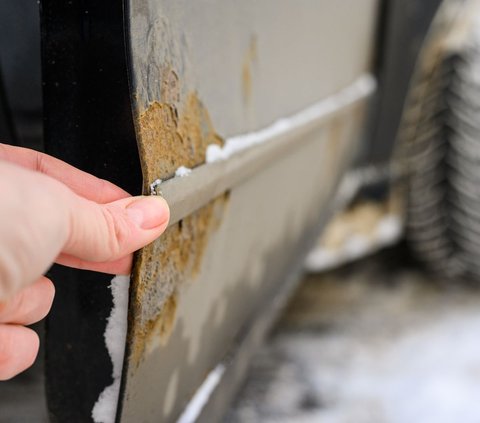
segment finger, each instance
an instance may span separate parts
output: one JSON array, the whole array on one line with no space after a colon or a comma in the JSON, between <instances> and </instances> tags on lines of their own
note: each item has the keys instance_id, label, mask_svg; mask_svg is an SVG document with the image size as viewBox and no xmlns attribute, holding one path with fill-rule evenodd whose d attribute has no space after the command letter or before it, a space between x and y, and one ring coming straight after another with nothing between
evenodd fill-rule
<instances>
[{"instance_id":1,"label":"finger","mask_svg":"<svg viewBox=\"0 0 480 423\"><path fill-rule=\"evenodd\" d=\"M107 203L131 196L127 192L115 185L105 180L96 177L80 170L60 160L45 154L30 149L0 144L0 160L4 160L41 173L50 176L66 185L77 194L98 203Z\"/></svg>"},{"instance_id":2,"label":"finger","mask_svg":"<svg viewBox=\"0 0 480 423\"><path fill-rule=\"evenodd\" d=\"M73 256L65 254L60 254L57 258L55 262L64 266L72 267L77 269L94 271L116 275L129 275L131 272L133 257L132 253L120 259L110 262L101 262L99 263L83 260Z\"/></svg>"},{"instance_id":3,"label":"finger","mask_svg":"<svg viewBox=\"0 0 480 423\"><path fill-rule=\"evenodd\" d=\"M159 237L167 227L169 218L169 207L163 198L156 196L141 196L139 197L132 197L104 205L100 205L84 199L77 197L77 201L71 204L69 234L68 240L61 252L87 261L100 263L116 261L137 250Z\"/></svg>"},{"instance_id":4,"label":"finger","mask_svg":"<svg viewBox=\"0 0 480 423\"><path fill-rule=\"evenodd\" d=\"M0 202L0 302L10 298L23 287L37 280L50 266L62 252L82 260L99 263L117 261L156 239L168 227L169 211L166 202L159 197L131 197L102 205L79 196L55 179L0 160L0 195L9 201Z\"/></svg>"},{"instance_id":5,"label":"finger","mask_svg":"<svg viewBox=\"0 0 480 423\"><path fill-rule=\"evenodd\" d=\"M76 195L62 184L52 178L0 160L0 301L4 301L10 298L23 287L36 281L40 276L46 272L60 252L68 237L68 226L69 222L67 202L69 198Z\"/></svg>"},{"instance_id":6,"label":"finger","mask_svg":"<svg viewBox=\"0 0 480 423\"><path fill-rule=\"evenodd\" d=\"M0 323L4 323L26 325L32 324L42 319L46 316L50 309L54 298L55 290L53 283L45 277L41 277L39 280L23 289L19 292L11 299L0 304Z\"/></svg>"},{"instance_id":7,"label":"finger","mask_svg":"<svg viewBox=\"0 0 480 423\"><path fill-rule=\"evenodd\" d=\"M25 370L33 364L38 353L39 345L39 340L38 336L34 331L23 326L0 324L0 380L6 380L10 379L19 373Z\"/></svg>"}]
</instances>

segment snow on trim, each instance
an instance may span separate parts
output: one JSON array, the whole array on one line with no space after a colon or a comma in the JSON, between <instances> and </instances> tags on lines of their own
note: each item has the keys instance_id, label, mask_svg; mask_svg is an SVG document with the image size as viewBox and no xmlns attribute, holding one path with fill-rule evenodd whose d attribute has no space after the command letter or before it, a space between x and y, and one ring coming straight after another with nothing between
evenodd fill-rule
<instances>
[{"instance_id":1,"label":"snow on trim","mask_svg":"<svg viewBox=\"0 0 480 423\"><path fill-rule=\"evenodd\" d=\"M291 116L279 119L272 124L258 131L235 136L227 139L223 147L215 144L211 144L207 147L206 156L206 163L213 163L217 161L226 160L234 154L258 144L272 140L286 132L299 128L319 119L326 115L335 111L364 97L375 90L376 84L375 78L369 74L364 74L357 79L353 84L299 112Z\"/></svg>"}]
</instances>

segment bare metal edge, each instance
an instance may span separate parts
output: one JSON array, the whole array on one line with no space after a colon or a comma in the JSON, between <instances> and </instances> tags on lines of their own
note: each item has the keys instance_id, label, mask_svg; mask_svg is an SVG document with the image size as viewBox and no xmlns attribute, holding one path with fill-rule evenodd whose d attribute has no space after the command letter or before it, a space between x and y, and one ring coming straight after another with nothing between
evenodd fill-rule
<instances>
[{"instance_id":1,"label":"bare metal edge","mask_svg":"<svg viewBox=\"0 0 480 423\"><path fill-rule=\"evenodd\" d=\"M257 132L230 139L238 142L241 137L245 137L247 148L236 152L226 159L205 164L197 167L186 177L176 177L166 181L161 184L162 195L170 205L171 214L170 225L174 224L208 203L215 198L238 185L284 155L291 149L296 148L309 138L304 136L318 128L327 120L341 113L341 115L373 94L376 88L376 82L374 76L368 73L361 76L349 86L290 117L281 119L281 126L276 122L270 126ZM250 145L248 141L255 137L255 143Z\"/></svg>"}]
</instances>

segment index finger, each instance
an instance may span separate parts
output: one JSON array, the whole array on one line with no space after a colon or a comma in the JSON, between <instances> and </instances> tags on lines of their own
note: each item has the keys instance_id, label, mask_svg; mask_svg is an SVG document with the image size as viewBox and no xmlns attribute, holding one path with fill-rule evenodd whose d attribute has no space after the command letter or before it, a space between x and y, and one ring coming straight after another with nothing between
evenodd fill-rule
<instances>
[{"instance_id":1,"label":"index finger","mask_svg":"<svg viewBox=\"0 0 480 423\"><path fill-rule=\"evenodd\" d=\"M92 201L103 204L112 202L129 196L131 195L119 187L105 180L93 176L49 155L25 148L12 146L0 143L0 160L4 160L32 170L40 172L54 178L66 185L77 194Z\"/></svg>"}]
</instances>

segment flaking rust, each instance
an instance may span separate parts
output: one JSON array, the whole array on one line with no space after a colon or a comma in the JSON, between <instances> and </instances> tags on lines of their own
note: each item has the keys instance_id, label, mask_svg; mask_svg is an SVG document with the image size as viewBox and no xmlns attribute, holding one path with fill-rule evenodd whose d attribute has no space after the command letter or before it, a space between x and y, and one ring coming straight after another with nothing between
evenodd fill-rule
<instances>
[{"instance_id":1,"label":"flaking rust","mask_svg":"<svg viewBox=\"0 0 480 423\"><path fill-rule=\"evenodd\" d=\"M204 163L207 146L211 144L223 145L223 141L214 130L208 113L203 105L195 94L189 94L179 115L175 103L167 103L153 102L139 117L137 126L139 141L139 147L144 173L144 183L148 185L156 179L166 179L173 176L177 168L181 166L192 168Z\"/></svg>"},{"instance_id":2,"label":"flaking rust","mask_svg":"<svg viewBox=\"0 0 480 423\"><path fill-rule=\"evenodd\" d=\"M131 356L133 363L138 365L144 356L157 348L166 344L174 328L179 292L186 282L195 278L201 269L202 261L211 233L219 227L228 199L228 193L219 197L209 204L167 229L162 237L142 250L137 257L133 280L134 280L130 306L131 311L130 318L130 326L132 330L130 334Z\"/></svg>"},{"instance_id":3,"label":"flaking rust","mask_svg":"<svg viewBox=\"0 0 480 423\"><path fill-rule=\"evenodd\" d=\"M175 325L175 318L182 287L198 275L211 233L220 225L228 199L228 192L167 229L159 239L144 248L137 254L130 297L129 329L128 342L132 363L136 366L150 353L160 346L166 345ZM188 94L182 107L178 107L180 91L175 73L171 71L165 72L165 79L162 85L162 102L153 102L137 119L137 135L144 176L144 192L150 195L152 181L171 178L179 166L186 166L192 168L204 162L206 149L209 144L224 144L215 131L207 111L195 94Z\"/></svg>"},{"instance_id":4,"label":"flaking rust","mask_svg":"<svg viewBox=\"0 0 480 423\"><path fill-rule=\"evenodd\" d=\"M251 101L253 87L252 66L256 63L257 59L257 40L256 36L252 36L250 42L249 47L245 55L242 67L242 85L243 99L245 104L249 104Z\"/></svg>"}]
</instances>

